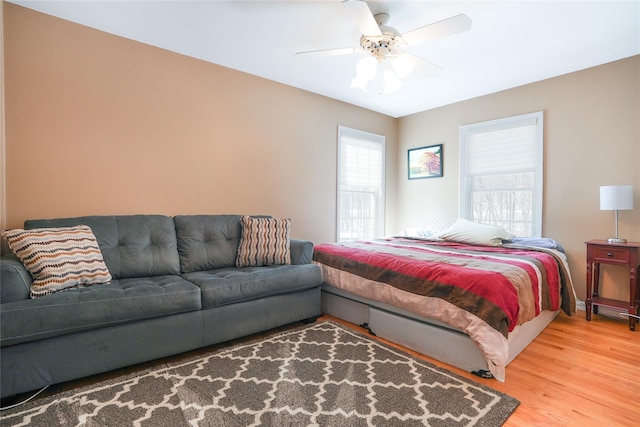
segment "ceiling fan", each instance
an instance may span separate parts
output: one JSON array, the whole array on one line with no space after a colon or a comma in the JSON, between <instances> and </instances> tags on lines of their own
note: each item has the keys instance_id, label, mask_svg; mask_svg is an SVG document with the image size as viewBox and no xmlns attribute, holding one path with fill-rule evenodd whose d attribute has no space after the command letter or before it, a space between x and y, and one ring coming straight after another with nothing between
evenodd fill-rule
<instances>
[{"instance_id":1,"label":"ceiling fan","mask_svg":"<svg viewBox=\"0 0 640 427\"><path fill-rule=\"evenodd\" d=\"M471 26L471 20L464 14L457 15L407 32L401 34L394 28L386 25L390 17L388 13L380 13L373 15L366 2L359 0L343 0L342 4L345 10L356 24L362 33L358 47L337 48L302 52L298 52L295 56L324 56L354 54L364 52L369 54L358 62L356 77L352 80L351 87L361 88L365 92L368 83L375 79L379 68L383 69L384 77L384 88L383 92L388 93L398 89L401 85L400 80L412 72L415 67L419 67L426 76L433 77L439 74L443 69L439 66L414 55L404 51L403 47L423 43L438 38L469 30Z\"/></svg>"}]
</instances>

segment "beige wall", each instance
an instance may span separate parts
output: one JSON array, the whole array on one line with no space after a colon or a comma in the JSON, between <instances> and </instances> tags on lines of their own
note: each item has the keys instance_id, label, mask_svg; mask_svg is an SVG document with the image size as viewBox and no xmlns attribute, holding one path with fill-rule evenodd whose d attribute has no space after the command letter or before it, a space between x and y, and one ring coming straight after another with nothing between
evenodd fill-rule
<instances>
[{"instance_id":1,"label":"beige wall","mask_svg":"<svg viewBox=\"0 0 640 427\"><path fill-rule=\"evenodd\" d=\"M445 227L458 217L458 130L460 125L541 110L545 113L545 187L543 233L560 241L566 247L579 298L584 298L584 240L609 237L614 231L613 213L598 210L599 185L633 183L636 194L636 210L620 212L620 235L640 242L640 176L637 165L640 160L640 56L398 119L392 118L300 90L93 30L4 2L6 169L0 174L6 181L6 226L17 227L28 218L107 214L149 213L176 214L203 213L263 213L293 218L295 236L318 242L333 241L335 233L336 126L343 125L387 136L387 233L393 233L405 227ZM444 143L444 178L407 181L406 149L439 143ZM605 272L618 282L606 286L604 296L627 299L626 274L614 269Z\"/></svg>"},{"instance_id":2,"label":"beige wall","mask_svg":"<svg viewBox=\"0 0 640 427\"><path fill-rule=\"evenodd\" d=\"M336 138L338 124L387 136L388 188L394 188L396 172L396 119L257 77L145 45L6 3L4 8L7 145L7 227L19 227L28 218L108 214L158 213L165 214L222 213L268 214L293 218L293 236L320 242L335 239ZM386 200L391 207L396 203L392 194ZM386 217L392 223L393 210Z\"/></svg>"},{"instance_id":3,"label":"beige wall","mask_svg":"<svg viewBox=\"0 0 640 427\"><path fill-rule=\"evenodd\" d=\"M403 226L443 228L454 222L458 215L459 153L459 126L467 124L538 111L544 111L544 167L543 236L555 238L566 248L578 296L585 299L585 240L605 239L614 235L614 212L599 210L599 185L633 184L635 193L635 210L620 212L619 235L629 240L640 241L640 94L640 55L631 58L467 101L427 111L399 119L398 216L397 223ZM406 176L406 149L438 143L444 143L444 178L407 181ZM628 300L628 269L606 266L603 296ZM612 276L611 285L607 284L607 274Z\"/></svg>"}]
</instances>

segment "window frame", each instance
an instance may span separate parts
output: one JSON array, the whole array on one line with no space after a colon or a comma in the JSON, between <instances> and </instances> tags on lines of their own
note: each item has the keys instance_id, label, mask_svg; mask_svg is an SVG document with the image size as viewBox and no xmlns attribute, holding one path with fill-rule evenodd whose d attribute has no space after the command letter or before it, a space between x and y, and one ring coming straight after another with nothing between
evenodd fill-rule
<instances>
[{"instance_id":1,"label":"window frame","mask_svg":"<svg viewBox=\"0 0 640 427\"><path fill-rule=\"evenodd\" d=\"M536 127L535 136L535 168L534 187L532 197L531 237L541 237L542 233L543 198L544 176L544 116L543 111L539 111L520 115L460 126L459 135L460 152L459 217L473 221L473 206L471 200L471 181L468 171L468 142L470 135L485 133L501 129L513 129L525 126L529 123L534 122Z\"/></svg>"},{"instance_id":2,"label":"window frame","mask_svg":"<svg viewBox=\"0 0 640 427\"><path fill-rule=\"evenodd\" d=\"M377 196L379 202L376 207L375 228L375 235L380 236L384 235L385 227L386 170L386 138L385 136L342 126L338 126L337 139L337 154L336 189L336 241L346 241L341 239L341 185L341 173L344 160L341 155L343 144L347 143L342 138L348 138L361 140L380 145L381 162L380 167L380 183Z\"/></svg>"}]
</instances>

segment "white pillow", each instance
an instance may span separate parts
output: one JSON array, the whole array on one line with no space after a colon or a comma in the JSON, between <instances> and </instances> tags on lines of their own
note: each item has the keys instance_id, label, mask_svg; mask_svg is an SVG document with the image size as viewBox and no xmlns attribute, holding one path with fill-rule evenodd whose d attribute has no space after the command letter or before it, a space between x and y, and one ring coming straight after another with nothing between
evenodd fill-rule
<instances>
[{"instance_id":1,"label":"white pillow","mask_svg":"<svg viewBox=\"0 0 640 427\"><path fill-rule=\"evenodd\" d=\"M444 240L475 245L494 246L501 246L503 241L508 241L516 237L507 231L504 227L477 223L459 218L453 225L440 233L438 237Z\"/></svg>"},{"instance_id":2,"label":"white pillow","mask_svg":"<svg viewBox=\"0 0 640 427\"><path fill-rule=\"evenodd\" d=\"M414 228L406 228L400 232L398 236L404 237L423 238L434 238L435 236L434 231L428 229Z\"/></svg>"}]
</instances>

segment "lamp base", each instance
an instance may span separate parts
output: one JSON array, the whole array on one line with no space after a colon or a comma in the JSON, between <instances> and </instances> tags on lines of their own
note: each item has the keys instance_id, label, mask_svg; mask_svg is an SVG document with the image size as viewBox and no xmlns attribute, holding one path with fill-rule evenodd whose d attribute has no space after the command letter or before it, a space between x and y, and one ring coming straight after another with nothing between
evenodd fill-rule
<instances>
[{"instance_id":1,"label":"lamp base","mask_svg":"<svg viewBox=\"0 0 640 427\"><path fill-rule=\"evenodd\" d=\"M609 243L627 243L627 241L626 239L618 238L610 238L606 241Z\"/></svg>"}]
</instances>

